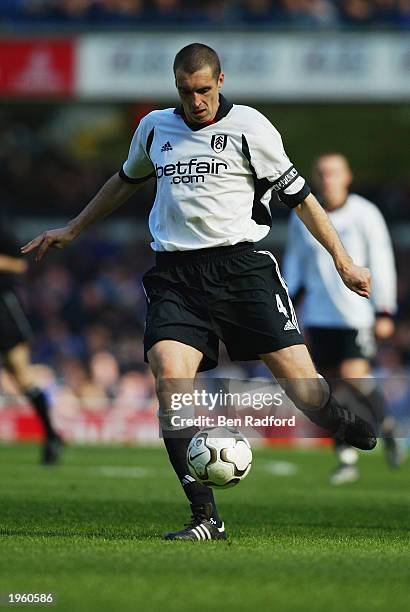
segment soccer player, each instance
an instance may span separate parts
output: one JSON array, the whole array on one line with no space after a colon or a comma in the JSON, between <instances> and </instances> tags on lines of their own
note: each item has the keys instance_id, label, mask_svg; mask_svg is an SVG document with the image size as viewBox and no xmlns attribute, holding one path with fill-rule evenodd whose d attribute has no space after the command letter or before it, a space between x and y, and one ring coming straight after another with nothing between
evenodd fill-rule
<instances>
[{"instance_id":1,"label":"soccer player","mask_svg":"<svg viewBox=\"0 0 410 612\"><path fill-rule=\"evenodd\" d=\"M157 191L149 222L157 264L143 276L148 305L144 340L146 357L155 376L160 407L159 414L166 448L172 465L191 504L192 519L185 529L167 534L166 539L226 539L225 527L218 514L212 490L194 481L187 469L186 450L196 428L184 428L177 437L172 427L171 392L179 387L179 379L192 380L198 371L211 369L218 363L218 339L225 343L231 359L244 360L262 358L275 377L281 379L289 396L315 422L332 432L339 431L346 442L370 450L377 442L372 427L356 415L341 409L317 374L303 340L286 287L274 257L270 252L258 250L255 244L269 232L271 221L268 204L273 189L290 208L295 207L300 218L331 254L340 275L348 287L366 299L370 293L370 275L367 269L356 266L343 247L327 216L285 153L280 136L268 120L252 107L231 104L219 93L225 79L217 54L209 46L193 43L179 51L174 60L175 81L181 104L175 108L151 112L141 120L132 140L128 157L119 172L112 176L81 213L65 227L45 232L23 247L24 254L36 249L40 260L49 247L64 248L89 225L107 215L124 202L150 177L156 176Z\"/></svg>"},{"instance_id":2,"label":"soccer player","mask_svg":"<svg viewBox=\"0 0 410 612\"><path fill-rule=\"evenodd\" d=\"M27 263L22 259L20 251L11 234L10 228L0 225L0 355L3 366L11 376L19 390L28 398L40 419L43 426L45 437L42 449L41 462L46 465L52 465L58 462L62 446L62 440L53 427L50 418L48 401L43 391L35 385L30 372L30 354L28 344L31 334L30 326L16 292L17 276L23 275L27 269Z\"/></svg>"},{"instance_id":3,"label":"soccer player","mask_svg":"<svg viewBox=\"0 0 410 612\"><path fill-rule=\"evenodd\" d=\"M362 197L349 191L353 176L347 158L338 153L320 155L314 166L313 178L322 204L347 249L356 262L369 268L372 276L372 300L363 300L345 287L334 267L332 259L321 245L313 239L296 215L291 214L290 233L284 260L284 274L291 296L304 293L302 317L312 358L319 371L327 378L347 380L347 384L341 387L337 396L341 404L343 399L351 404L355 402L367 404L380 424L389 462L393 467L400 463L401 453L393 434L394 420L386 415L385 402L370 375L370 361L376 351L376 339L388 339L394 332L393 316L396 310L396 272L391 241L384 219L376 206ZM359 471L357 467L358 453L342 440L335 439L335 447L339 464L329 480L333 484L341 484L359 479Z\"/></svg>"}]
</instances>

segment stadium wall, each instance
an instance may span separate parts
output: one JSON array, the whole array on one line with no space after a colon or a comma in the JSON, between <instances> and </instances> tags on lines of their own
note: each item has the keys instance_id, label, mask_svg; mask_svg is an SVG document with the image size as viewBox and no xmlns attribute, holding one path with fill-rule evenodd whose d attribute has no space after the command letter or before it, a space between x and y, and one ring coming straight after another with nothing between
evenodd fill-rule
<instances>
[{"instance_id":1,"label":"stadium wall","mask_svg":"<svg viewBox=\"0 0 410 612\"><path fill-rule=\"evenodd\" d=\"M220 53L227 78L225 88L227 95L240 95L243 100L258 98L262 101L321 101L400 101L410 98L410 40L406 33L381 32L299 33L245 33L229 32L219 33L197 32L194 38L212 46ZM0 97L33 97L120 100L168 100L176 97L172 73L172 59L179 48L192 41L192 34L152 32L148 33L121 33L87 34L56 39L51 37L4 38L0 40Z\"/></svg>"}]
</instances>

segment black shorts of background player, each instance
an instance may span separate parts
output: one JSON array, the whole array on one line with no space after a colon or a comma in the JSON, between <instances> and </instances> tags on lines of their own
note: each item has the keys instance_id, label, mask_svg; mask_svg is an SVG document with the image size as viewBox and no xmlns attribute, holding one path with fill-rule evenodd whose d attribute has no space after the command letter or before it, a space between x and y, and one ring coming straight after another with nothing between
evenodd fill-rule
<instances>
[{"instance_id":1,"label":"black shorts of background player","mask_svg":"<svg viewBox=\"0 0 410 612\"><path fill-rule=\"evenodd\" d=\"M29 341L32 335L31 328L17 293L17 277L25 273L27 269L27 264L21 256L8 227L0 227L0 352L1 364L11 377L20 392L26 396L35 410L42 424L44 432L41 461L45 465L52 465L58 462L63 442L61 438L54 428L50 418L50 409L48 400L44 392L35 385L30 368L30 358Z\"/></svg>"}]
</instances>

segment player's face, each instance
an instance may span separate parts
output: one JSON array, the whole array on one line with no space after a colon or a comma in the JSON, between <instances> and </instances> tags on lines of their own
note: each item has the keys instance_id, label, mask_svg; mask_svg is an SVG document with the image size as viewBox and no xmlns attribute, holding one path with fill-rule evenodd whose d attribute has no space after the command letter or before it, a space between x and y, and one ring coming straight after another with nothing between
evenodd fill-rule
<instances>
[{"instance_id":1,"label":"player's face","mask_svg":"<svg viewBox=\"0 0 410 612\"><path fill-rule=\"evenodd\" d=\"M210 65L205 67L191 74L185 72L181 70L176 70L176 84L186 118L191 122L199 123L203 123L211 121L215 118L219 105L219 90L224 80L224 75L222 72L217 79L213 74Z\"/></svg>"},{"instance_id":2,"label":"player's face","mask_svg":"<svg viewBox=\"0 0 410 612\"><path fill-rule=\"evenodd\" d=\"M325 200L328 198L332 199L336 196L347 197L347 193L352 180L352 174L346 159L342 156L337 155L321 156L317 162L314 169L314 182L316 187Z\"/></svg>"}]
</instances>

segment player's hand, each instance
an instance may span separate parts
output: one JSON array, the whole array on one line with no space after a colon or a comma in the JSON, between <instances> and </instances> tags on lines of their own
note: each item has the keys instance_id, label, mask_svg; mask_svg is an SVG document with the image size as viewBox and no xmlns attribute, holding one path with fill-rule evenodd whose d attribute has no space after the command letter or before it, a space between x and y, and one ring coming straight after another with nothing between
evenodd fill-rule
<instances>
[{"instance_id":1,"label":"player's hand","mask_svg":"<svg viewBox=\"0 0 410 612\"><path fill-rule=\"evenodd\" d=\"M371 280L371 274L369 268L358 266L352 263L347 267L343 268L339 273L344 283L348 288L362 297L369 298L371 292L370 288Z\"/></svg>"},{"instance_id":2,"label":"player's hand","mask_svg":"<svg viewBox=\"0 0 410 612\"><path fill-rule=\"evenodd\" d=\"M395 328L395 324L393 320L388 316L378 316L376 319L374 329L375 335L378 340L384 340L390 338L394 334Z\"/></svg>"},{"instance_id":3,"label":"player's hand","mask_svg":"<svg viewBox=\"0 0 410 612\"><path fill-rule=\"evenodd\" d=\"M21 248L21 252L24 254L37 250L36 256L35 260L39 263L49 248L55 248L62 249L68 245L76 236L75 232L68 226L62 228L46 231L29 242Z\"/></svg>"}]
</instances>

